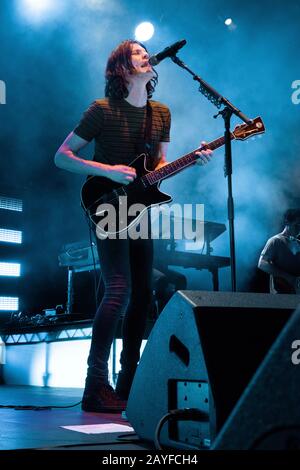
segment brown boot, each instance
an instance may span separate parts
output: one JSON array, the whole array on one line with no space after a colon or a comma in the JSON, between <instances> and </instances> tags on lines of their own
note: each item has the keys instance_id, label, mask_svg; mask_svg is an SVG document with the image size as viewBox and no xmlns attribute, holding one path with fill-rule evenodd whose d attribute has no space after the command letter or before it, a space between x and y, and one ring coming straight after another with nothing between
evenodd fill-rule
<instances>
[{"instance_id":1,"label":"brown boot","mask_svg":"<svg viewBox=\"0 0 300 470\"><path fill-rule=\"evenodd\" d=\"M83 411L90 412L108 412L106 413L113 412L121 412L126 409L127 402L123 400L122 401L114 390L108 383L102 382L97 382L87 378L86 387L83 395L82 402L81 406Z\"/></svg>"}]
</instances>

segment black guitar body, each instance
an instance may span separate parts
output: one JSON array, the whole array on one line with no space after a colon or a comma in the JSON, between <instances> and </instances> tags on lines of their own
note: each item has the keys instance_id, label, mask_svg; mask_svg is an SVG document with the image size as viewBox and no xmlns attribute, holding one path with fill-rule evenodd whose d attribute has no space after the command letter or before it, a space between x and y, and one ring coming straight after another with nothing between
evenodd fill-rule
<instances>
[{"instance_id":1,"label":"black guitar body","mask_svg":"<svg viewBox=\"0 0 300 470\"><path fill-rule=\"evenodd\" d=\"M81 191L81 203L91 221L97 226L97 235L99 236L102 230L105 237L110 234L115 234L127 231L129 227L131 227L140 220L142 214L152 207L173 201L171 196L160 191L159 186L161 181L169 177L174 175L196 163L200 151L206 149L214 150L224 145L225 140L223 136L203 146L156 170L150 171L147 168L147 157L145 153L140 155L129 165L136 169L137 177L133 183L123 186L110 180L109 178L92 176L88 177ZM261 118L257 117L248 123L240 125L235 127L234 131L230 133L230 139L244 140L255 134L261 134L265 132L265 128ZM104 229L103 222L107 222L108 228Z\"/></svg>"},{"instance_id":2,"label":"black guitar body","mask_svg":"<svg viewBox=\"0 0 300 470\"><path fill-rule=\"evenodd\" d=\"M107 178L94 176L88 177L81 190L81 203L91 220L99 229L101 222L108 216L109 212L116 215L116 224L112 224L104 230L106 234L120 233L131 227L139 221L143 213L152 207L173 201L171 196L159 190L159 183L151 184L143 177L151 172L147 169L147 156L141 153L129 166L136 168L137 176L134 182L127 185L122 185Z\"/></svg>"}]
</instances>

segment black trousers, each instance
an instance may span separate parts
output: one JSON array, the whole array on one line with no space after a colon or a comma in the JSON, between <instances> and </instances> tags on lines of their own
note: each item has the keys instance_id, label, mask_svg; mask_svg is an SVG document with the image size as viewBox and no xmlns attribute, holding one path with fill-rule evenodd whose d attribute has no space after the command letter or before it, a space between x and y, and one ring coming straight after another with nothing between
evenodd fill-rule
<instances>
[{"instance_id":1,"label":"black trousers","mask_svg":"<svg viewBox=\"0 0 300 470\"><path fill-rule=\"evenodd\" d=\"M147 316L152 300L152 282L153 244L151 238L134 240L129 239L113 239L97 240L97 245L102 275L105 289L103 298L94 318L91 346L88 361L88 377L107 382L108 378L108 361L111 347L120 318L124 315L122 330L123 347L120 360L123 372L135 370L140 357L140 349L145 329Z\"/></svg>"}]
</instances>

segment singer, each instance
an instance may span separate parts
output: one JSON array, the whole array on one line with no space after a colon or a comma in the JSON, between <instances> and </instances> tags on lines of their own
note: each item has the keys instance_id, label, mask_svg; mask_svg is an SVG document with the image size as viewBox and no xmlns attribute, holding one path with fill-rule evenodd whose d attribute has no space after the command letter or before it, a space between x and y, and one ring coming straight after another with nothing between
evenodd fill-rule
<instances>
[{"instance_id":1,"label":"singer","mask_svg":"<svg viewBox=\"0 0 300 470\"><path fill-rule=\"evenodd\" d=\"M135 40L125 40L111 54L107 63L105 75L105 98L94 101L84 114L80 122L61 145L55 156L55 162L57 166L69 171L86 175L102 176L123 185L128 185L136 179L136 170L129 165L135 156L147 150L152 162L152 169L165 165L170 132L170 113L169 108L159 102L150 100L157 84L157 74L149 63L149 56L145 46ZM82 401L82 410L93 412L118 412L125 408L131 385L140 356L140 348L145 328L147 313L152 303L152 266L153 250L151 236L147 239L97 239L97 245L105 291L103 299L95 315L85 388ZM120 360L122 369L118 376L116 391L110 386L108 378L108 360L118 321L123 316L123 347ZM95 144L94 160L88 161L78 156L79 151L93 140ZM198 153L203 164L210 160L211 150Z\"/></svg>"}]
</instances>

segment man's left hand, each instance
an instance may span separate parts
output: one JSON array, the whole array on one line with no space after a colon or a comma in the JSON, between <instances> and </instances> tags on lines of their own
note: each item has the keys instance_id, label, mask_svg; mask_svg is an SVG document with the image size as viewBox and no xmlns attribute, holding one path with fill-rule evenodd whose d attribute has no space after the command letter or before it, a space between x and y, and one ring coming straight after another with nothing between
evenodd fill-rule
<instances>
[{"instance_id":1,"label":"man's left hand","mask_svg":"<svg viewBox=\"0 0 300 470\"><path fill-rule=\"evenodd\" d=\"M199 157L196 162L198 164L202 166L206 164L211 160L213 153L213 151L209 149L205 150L202 150L194 153L197 155L199 155ZM201 146L205 146L207 144L205 141L201 141Z\"/></svg>"}]
</instances>

